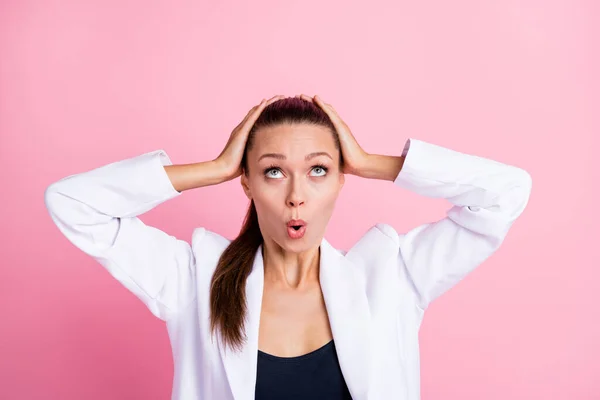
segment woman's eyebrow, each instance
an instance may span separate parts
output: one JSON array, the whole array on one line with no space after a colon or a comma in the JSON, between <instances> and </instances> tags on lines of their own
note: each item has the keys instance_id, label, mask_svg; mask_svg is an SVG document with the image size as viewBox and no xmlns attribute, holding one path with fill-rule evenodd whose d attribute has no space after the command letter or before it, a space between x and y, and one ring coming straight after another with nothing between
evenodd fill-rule
<instances>
[{"instance_id":1,"label":"woman's eyebrow","mask_svg":"<svg viewBox=\"0 0 600 400\"><path fill-rule=\"evenodd\" d=\"M282 154L276 153L266 153L259 157L258 161L262 160L264 158L274 158L282 160L286 160L286 156ZM315 157L320 156L326 156L333 160L332 156L328 153L326 152L313 152L304 157L306 161L307 161Z\"/></svg>"}]
</instances>

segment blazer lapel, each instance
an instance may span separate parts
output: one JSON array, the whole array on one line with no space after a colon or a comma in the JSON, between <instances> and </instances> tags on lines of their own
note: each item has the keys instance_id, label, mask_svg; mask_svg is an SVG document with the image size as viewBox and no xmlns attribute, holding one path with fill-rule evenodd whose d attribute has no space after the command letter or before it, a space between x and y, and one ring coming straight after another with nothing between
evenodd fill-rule
<instances>
[{"instance_id":1,"label":"blazer lapel","mask_svg":"<svg viewBox=\"0 0 600 400\"><path fill-rule=\"evenodd\" d=\"M320 248L320 281L341 370L353 399L358 400L367 399L368 385L370 331L370 313L366 293L357 269L338 251L323 238ZM258 339L264 282L264 267L261 244L256 253L252 269L246 283L247 308L246 331L247 340L239 352L224 348L219 335L219 349L229 384L235 400L254 400L257 368Z\"/></svg>"},{"instance_id":2,"label":"blazer lapel","mask_svg":"<svg viewBox=\"0 0 600 400\"><path fill-rule=\"evenodd\" d=\"M370 310L364 284L357 268L342 254L323 239L321 246L320 283L326 306L341 370L352 397L355 400L363 400L368 398L369 362L370 338Z\"/></svg>"}]
</instances>

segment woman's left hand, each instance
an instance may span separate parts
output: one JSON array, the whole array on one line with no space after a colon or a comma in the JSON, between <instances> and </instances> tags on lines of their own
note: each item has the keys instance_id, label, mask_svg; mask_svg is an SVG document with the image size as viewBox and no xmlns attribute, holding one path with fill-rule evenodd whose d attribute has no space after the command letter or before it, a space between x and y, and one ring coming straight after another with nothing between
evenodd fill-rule
<instances>
[{"instance_id":1,"label":"woman's left hand","mask_svg":"<svg viewBox=\"0 0 600 400\"><path fill-rule=\"evenodd\" d=\"M342 172L360 176L368 161L369 154L362 149L352 134L348 126L339 116L335 110L330 104L326 103L316 94L313 99L309 96L303 94L298 96L305 100L310 101L318 105L330 118L337 131L339 137L344 165Z\"/></svg>"}]
</instances>

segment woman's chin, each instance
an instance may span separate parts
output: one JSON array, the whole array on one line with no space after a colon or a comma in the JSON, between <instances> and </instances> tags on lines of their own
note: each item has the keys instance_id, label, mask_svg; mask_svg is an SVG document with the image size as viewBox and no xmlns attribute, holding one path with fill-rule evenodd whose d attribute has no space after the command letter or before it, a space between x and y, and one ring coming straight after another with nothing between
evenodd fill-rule
<instances>
[{"instance_id":1,"label":"woman's chin","mask_svg":"<svg viewBox=\"0 0 600 400\"><path fill-rule=\"evenodd\" d=\"M286 235L276 241L283 251L294 253L299 253L304 252L320 245L320 242L314 243L314 239L312 242L306 236L301 239L293 239Z\"/></svg>"}]
</instances>

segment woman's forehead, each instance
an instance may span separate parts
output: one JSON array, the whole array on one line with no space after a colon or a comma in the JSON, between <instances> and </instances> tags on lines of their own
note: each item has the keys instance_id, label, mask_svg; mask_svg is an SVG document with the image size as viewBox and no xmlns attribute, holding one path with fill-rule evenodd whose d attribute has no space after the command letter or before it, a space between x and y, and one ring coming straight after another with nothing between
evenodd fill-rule
<instances>
[{"instance_id":1,"label":"woman's forehead","mask_svg":"<svg viewBox=\"0 0 600 400\"><path fill-rule=\"evenodd\" d=\"M257 131L254 140L253 150L255 153L272 152L277 152L282 153L291 152L295 153L304 151L308 153L322 151L333 151L335 144L333 136L331 132L328 128L322 126L305 124L281 124L279 125L262 128Z\"/></svg>"}]
</instances>

